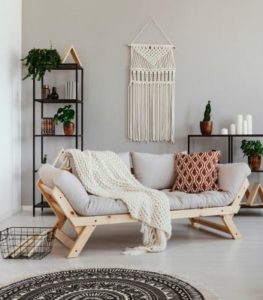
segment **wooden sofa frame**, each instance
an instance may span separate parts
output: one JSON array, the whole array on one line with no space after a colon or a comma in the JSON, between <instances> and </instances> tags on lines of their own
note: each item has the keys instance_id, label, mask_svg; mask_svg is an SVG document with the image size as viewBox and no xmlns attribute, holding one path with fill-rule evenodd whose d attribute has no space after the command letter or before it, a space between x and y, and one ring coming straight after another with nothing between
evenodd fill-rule
<instances>
[{"instance_id":1,"label":"wooden sofa frame","mask_svg":"<svg viewBox=\"0 0 263 300\"><path fill-rule=\"evenodd\" d=\"M81 216L76 213L65 196L59 188L55 187L52 190L39 179L37 186L41 193L44 197L55 214L57 218L55 225L55 237L67 247L70 249L67 257L70 258L77 257L81 252L97 225L116 224L138 222L128 214L105 215L101 216ZM236 197L229 206L222 207L195 209L188 209L171 211L171 219L176 219L189 218L193 226L201 225L229 234L234 239L239 239L242 237L233 221L233 216L239 211L241 201L249 185L249 183L246 178ZM62 229L67 220L73 227L77 235L75 240L68 236ZM204 218L209 216L218 216L223 220L222 224L216 223Z\"/></svg>"}]
</instances>

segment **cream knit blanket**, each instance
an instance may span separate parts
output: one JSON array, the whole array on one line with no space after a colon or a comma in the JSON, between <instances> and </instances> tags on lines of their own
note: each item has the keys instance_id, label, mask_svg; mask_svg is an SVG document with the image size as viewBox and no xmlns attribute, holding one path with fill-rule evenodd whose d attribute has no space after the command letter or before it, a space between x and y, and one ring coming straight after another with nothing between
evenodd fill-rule
<instances>
[{"instance_id":1,"label":"cream knit blanket","mask_svg":"<svg viewBox=\"0 0 263 300\"><path fill-rule=\"evenodd\" d=\"M90 193L99 196L122 200L127 206L132 217L142 222L143 246L137 247L135 251L130 249L125 252L133 255L142 252L156 252L163 251L166 247L167 241L171 235L171 225L169 201L167 197L163 192L147 188L137 181L125 164L118 155L112 152L106 151L101 152L97 151L81 151L76 149L66 150L66 155L72 157L78 176L86 190Z\"/></svg>"}]
</instances>

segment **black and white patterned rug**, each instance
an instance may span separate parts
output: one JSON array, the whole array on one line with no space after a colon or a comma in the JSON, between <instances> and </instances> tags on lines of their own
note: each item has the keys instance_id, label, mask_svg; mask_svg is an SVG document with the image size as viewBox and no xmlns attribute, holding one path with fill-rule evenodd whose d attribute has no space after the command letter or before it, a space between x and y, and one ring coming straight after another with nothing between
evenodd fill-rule
<instances>
[{"instance_id":1,"label":"black and white patterned rug","mask_svg":"<svg viewBox=\"0 0 263 300\"><path fill-rule=\"evenodd\" d=\"M34 277L11 284L0 289L0 299L49 300L53 299L66 300L151 300L177 299L192 300L217 299L212 296L211 298L190 284L182 280L170 275L147 271L118 268L92 268L90 269L84 269L56 272Z\"/></svg>"}]
</instances>

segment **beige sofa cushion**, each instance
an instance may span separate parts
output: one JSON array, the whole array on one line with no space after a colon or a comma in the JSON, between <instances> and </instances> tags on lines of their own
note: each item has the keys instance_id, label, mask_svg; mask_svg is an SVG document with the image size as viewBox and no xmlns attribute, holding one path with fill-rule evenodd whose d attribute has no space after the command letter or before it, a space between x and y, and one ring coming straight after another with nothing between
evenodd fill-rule
<instances>
[{"instance_id":1,"label":"beige sofa cushion","mask_svg":"<svg viewBox=\"0 0 263 300\"><path fill-rule=\"evenodd\" d=\"M230 164L219 164L218 167L218 181L219 187L222 191L226 191L230 192L233 196L237 194L239 190L241 185L241 184L245 181L243 180L251 174L251 170L247 164L245 163L232 163Z\"/></svg>"},{"instance_id":2,"label":"beige sofa cushion","mask_svg":"<svg viewBox=\"0 0 263 300\"><path fill-rule=\"evenodd\" d=\"M130 152L120 152L122 153L117 153L120 158L125 164L130 170L132 168L132 164L131 159ZM76 176L78 177L78 176L75 166L73 158L70 156L69 160L71 169L72 169L72 173Z\"/></svg>"},{"instance_id":3,"label":"beige sofa cushion","mask_svg":"<svg viewBox=\"0 0 263 300\"><path fill-rule=\"evenodd\" d=\"M46 164L42 165L38 172L39 176L43 183L51 188L58 187L69 201L73 208L78 214L83 215L89 215L89 205L90 203L88 194L78 178L71 173L52 166L53 165Z\"/></svg>"},{"instance_id":4,"label":"beige sofa cushion","mask_svg":"<svg viewBox=\"0 0 263 300\"><path fill-rule=\"evenodd\" d=\"M120 152L122 153L117 153L118 155L121 159L126 165L130 170L132 167L131 161L130 152Z\"/></svg>"},{"instance_id":5,"label":"beige sofa cushion","mask_svg":"<svg viewBox=\"0 0 263 300\"><path fill-rule=\"evenodd\" d=\"M218 207L230 205L239 191L245 179L251 172L246 163L237 163L235 164L222 164L218 165L219 187L222 191L208 191L195 194L191 194L183 192L174 191L174 192L165 191L170 201L170 209L173 210L192 209L197 208ZM127 206L120 200L118 200L89 195L89 200L88 215L98 215L117 214L128 213Z\"/></svg>"},{"instance_id":6,"label":"beige sofa cushion","mask_svg":"<svg viewBox=\"0 0 263 300\"><path fill-rule=\"evenodd\" d=\"M145 186L155 189L162 189L171 188L174 182L175 178L175 171L174 164L175 154L154 154L146 153L132 152L131 155L134 174L138 181L139 181Z\"/></svg>"},{"instance_id":7,"label":"beige sofa cushion","mask_svg":"<svg viewBox=\"0 0 263 300\"><path fill-rule=\"evenodd\" d=\"M210 191L197 194L191 194L177 191L173 192L169 192L165 192L168 197L170 204L170 210L177 210L188 209L201 208L216 207L225 206L231 203L232 199L229 193L227 192ZM100 215L121 214L128 213L128 209L123 201L108 198L89 195L90 202L89 204L88 215L93 216Z\"/></svg>"},{"instance_id":8,"label":"beige sofa cushion","mask_svg":"<svg viewBox=\"0 0 263 300\"><path fill-rule=\"evenodd\" d=\"M117 214L128 213L127 207L123 201L92 195L88 195L81 183L74 175L69 172L58 169L46 164L40 168L39 173L40 179L47 185L52 188L56 186L61 190L77 213L81 215L93 216L100 215ZM174 210L212 207L226 206L231 203L239 190L245 179L250 174L250 170L246 164L242 163L234 164L219 165L219 186L223 191L211 191L195 194L191 194L177 191L173 192L165 191L170 201L170 209Z\"/></svg>"}]
</instances>

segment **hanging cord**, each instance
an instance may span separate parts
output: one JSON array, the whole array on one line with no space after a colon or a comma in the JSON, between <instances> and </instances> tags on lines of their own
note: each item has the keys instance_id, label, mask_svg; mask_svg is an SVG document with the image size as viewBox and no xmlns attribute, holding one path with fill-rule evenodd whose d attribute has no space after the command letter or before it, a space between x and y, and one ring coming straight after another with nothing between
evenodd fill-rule
<instances>
[{"instance_id":1,"label":"hanging cord","mask_svg":"<svg viewBox=\"0 0 263 300\"><path fill-rule=\"evenodd\" d=\"M134 43L136 42L136 41L139 37L149 25L151 23L153 23L161 33L170 45L172 45L175 49L175 47L170 39L163 29L161 27L157 21L152 17L151 16L141 29L136 35L132 41L128 46L130 46Z\"/></svg>"}]
</instances>

